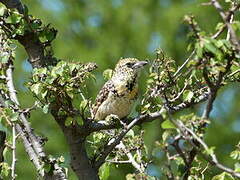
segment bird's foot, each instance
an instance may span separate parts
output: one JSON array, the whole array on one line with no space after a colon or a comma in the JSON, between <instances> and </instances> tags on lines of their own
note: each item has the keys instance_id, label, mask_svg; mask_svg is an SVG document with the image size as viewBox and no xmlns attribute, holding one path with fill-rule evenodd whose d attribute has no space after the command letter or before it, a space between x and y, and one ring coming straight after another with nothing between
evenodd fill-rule
<instances>
[{"instance_id":1,"label":"bird's foot","mask_svg":"<svg viewBox=\"0 0 240 180\"><path fill-rule=\"evenodd\" d=\"M111 114L109 115L104 119L108 122L115 122L120 120L118 116L113 114Z\"/></svg>"}]
</instances>

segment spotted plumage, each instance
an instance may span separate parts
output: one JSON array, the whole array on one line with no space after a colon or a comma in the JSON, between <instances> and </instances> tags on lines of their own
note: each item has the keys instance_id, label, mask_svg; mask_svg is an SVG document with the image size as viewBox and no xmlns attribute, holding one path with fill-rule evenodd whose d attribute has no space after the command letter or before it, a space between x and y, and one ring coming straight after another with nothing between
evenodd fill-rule
<instances>
[{"instance_id":1,"label":"spotted plumage","mask_svg":"<svg viewBox=\"0 0 240 180\"><path fill-rule=\"evenodd\" d=\"M116 115L120 118L123 118L130 114L132 106L137 97L138 91L138 78L140 71L141 67L148 63L145 61L140 61L134 58L127 58L125 59L120 59L114 70L112 78L106 82L100 91L97 97L94 105L92 110L93 118L97 120L104 120L107 116L112 114Z\"/></svg>"}]
</instances>

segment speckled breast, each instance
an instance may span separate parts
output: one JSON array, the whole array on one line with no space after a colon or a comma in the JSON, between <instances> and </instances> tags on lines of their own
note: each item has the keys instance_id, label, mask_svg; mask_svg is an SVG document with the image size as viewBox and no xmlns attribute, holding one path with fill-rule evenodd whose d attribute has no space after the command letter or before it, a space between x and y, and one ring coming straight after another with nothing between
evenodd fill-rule
<instances>
[{"instance_id":1,"label":"speckled breast","mask_svg":"<svg viewBox=\"0 0 240 180\"><path fill-rule=\"evenodd\" d=\"M129 115L131 111L133 103L134 103L134 99L130 99L130 98L125 96L121 96L119 97L113 94L110 94L106 101L102 103L98 110L96 114L96 119L100 120L104 120L108 115L112 114L117 115L120 119L125 117Z\"/></svg>"}]
</instances>

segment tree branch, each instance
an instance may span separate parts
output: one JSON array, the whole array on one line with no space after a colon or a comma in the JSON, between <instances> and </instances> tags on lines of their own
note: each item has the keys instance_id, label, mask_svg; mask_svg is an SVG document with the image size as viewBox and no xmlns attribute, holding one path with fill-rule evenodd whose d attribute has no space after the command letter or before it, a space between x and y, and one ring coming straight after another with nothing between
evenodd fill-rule
<instances>
[{"instance_id":1,"label":"tree branch","mask_svg":"<svg viewBox=\"0 0 240 180\"><path fill-rule=\"evenodd\" d=\"M71 161L71 166L74 172L75 172L79 179L84 180L98 180L97 169L94 168L89 159L85 148L85 139L87 135L83 135L79 130L76 125L70 126L65 126L65 123L66 117L64 117L58 116L58 110L56 109L57 110L51 112L53 115L56 121L62 130L64 134L70 149Z\"/></svg>"},{"instance_id":2,"label":"tree branch","mask_svg":"<svg viewBox=\"0 0 240 180\"><path fill-rule=\"evenodd\" d=\"M104 150L100 153L96 160L95 159L94 165L97 169L104 163L106 158L112 151L121 141L130 129L136 125L140 120L149 119L154 118L152 119L160 118L162 120L161 114L155 113L148 115L141 115L133 120L130 124L128 124L116 138L116 139L113 140L113 142L106 146L105 146ZM111 143L111 140L110 141Z\"/></svg>"},{"instance_id":3,"label":"tree branch","mask_svg":"<svg viewBox=\"0 0 240 180\"><path fill-rule=\"evenodd\" d=\"M22 44L26 51L29 57L29 63L34 67L32 68L36 68L45 67L47 64L47 59L44 55L44 47L42 43L40 41L37 36L34 32L29 32L21 36L17 36L17 40Z\"/></svg>"},{"instance_id":4,"label":"tree branch","mask_svg":"<svg viewBox=\"0 0 240 180\"><path fill-rule=\"evenodd\" d=\"M128 158L130 160L128 160L132 165L135 169L137 169L140 173L144 173L144 169L141 165L136 162L132 154L127 150L125 145L124 145L122 141L121 141L119 145L117 147L118 149L122 149Z\"/></svg>"},{"instance_id":5,"label":"tree branch","mask_svg":"<svg viewBox=\"0 0 240 180\"><path fill-rule=\"evenodd\" d=\"M205 142L200 138L191 130L185 126L182 122L178 121L176 121L172 120L180 130L182 134L185 138L193 147L197 149L198 153L199 154L207 161L211 164L215 166L221 170L230 174L235 177L240 178L240 173L237 172L233 170L232 169L225 166L220 163L219 162L215 154L214 153L210 153L209 155L202 153L198 146L193 142L189 136L189 135L190 134L193 139L197 141L204 149L207 153L209 150L209 148ZM188 132L189 134L184 133L186 132L184 131Z\"/></svg>"},{"instance_id":6,"label":"tree branch","mask_svg":"<svg viewBox=\"0 0 240 180\"><path fill-rule=\"evenodd\" d=\"M219 0L211 0L212 5L217 9L219 13L227 27L230 35L230 40L235 48L238 52L239 54L240 50L240 45L239 40L236 34L231 25L229 17L224 11L222 7L218 1ZM239 8L240 6L238 2L238 6L237 4L236 8ZM231 15L230 16L231 18Z\"/></svg>"},{"instance_id":7,"label":"tree branch","mask_svg":"<svg viewBox=\"0 0 240 180\"><path fill-rule=\"evenodd\" d=\"M24 145L26 149L29 149L29 151L28 155L30 155L30 159L35 159L35 165L38 170L39 170L39 165L41 169L42 167L42 161L47 158L45 153L44 153L42 145L40 141L39 142L40 138L37 138L37 137L33 132L28 121L23 113L21 113L20 116L21 121L24 127L25 133L26 131L25 135L29 138L27 142L27 138L23 137L22 131L20 125L16 127L17 132L21 135ZM12 77L13 65L11 64L10 63L9 67L6 72L7 82L7 86L9 90L10 98L15 104L16 105L16 109L20 109L19 107L19 103L16 95L16 91L14 86ZM62 168L61 168L56 164L55 163L54 168L53 175L52 175L45 173L39 173L46 179L52 179L50 178L57 179L62 179L62 180L66 179L66 176ZM32 151L28 147L29 145L32 146ZM61 170L61 171L58 170L62 169Z\"/></svg>"},{"instance_id":8,"label":"tree branch","mask_svg":"<svg viewBox=\"0 0 240 180\"><path fill-rule=\"evenodd\" d=\"M4 152L5 147L6 133L4 131L0 131L0 163L4 161L3 150ZM0 171L1 173L1 168Z\"/></svg>"},{"instance_id":9,"label":"tree branch","mask_svg":"<svg viewBox=\"0 0 240 180\"><path fill-rule=\"evenodd\" d=\"M9 98L14 104L12 108L19 113L20 123L16 122L13 133L14 132L15 134L15 127L17 133L21 135L20 136L23 141L24 146L30 158L39 172L40 176L44 177L46 179L51 179L49 178L58 179L66 179L66 177L63 171L62 169L61 173L54 170L53 171L53 175L47 174L49 173L44 173L44 171L40 172L39 170L44 167L43 166L44 158L46 158L47 160L45 153L44 153L42 145L39 138L34 134L30 126L30 125L25 116L20 110L18 98L17 97L15 88L13 82L13 61L12 52L7 50L8 49L3 49L6 47L2 47L1 52L2 53L8 53L9 55L6 72L6 87L8 88ZM12 173L14 173L15 163L15 147L13 153ZM5 39L5 35L1 34L0 37L0 43L4 43ZM15 176L14 174L11 175ZM5 104L2 105L5 106Z\"/></svg>"},{"instance_id":10,"label":"tree branch","mask_svg":"<svg viewBox=\"0 0 240 180\"><path fill-rule=\"evenodd\" d=\"M13 135L12 139L13 137L12 144L12 159L11 170L11 174L12 180L14 180L16 177L15 171L16 165L16 160L17 162L16 155L16 137L17 139L16 134L16 128L14 123L13 122L12 131L12 137Z\"/></svg>"}]
</instances>

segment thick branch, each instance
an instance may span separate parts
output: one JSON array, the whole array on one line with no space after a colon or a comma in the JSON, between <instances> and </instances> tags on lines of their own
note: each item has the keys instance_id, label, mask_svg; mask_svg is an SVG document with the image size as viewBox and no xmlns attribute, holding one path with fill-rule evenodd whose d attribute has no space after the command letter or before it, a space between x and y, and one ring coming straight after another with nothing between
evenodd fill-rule
<instances>
[{"instance_id":1,"label":"thick branch","mask_svg":"<svg viewBox=\"0 0 240 180\"><path fill-rule=\"evenodd\" d=\"M30 32L26 34L25 34L22 36L18 36L17 39L23 46L25 49L29 57L29 61L33 67L34 68L38 68L46 66L47 62L46 62L47 60L45 56L44 55L44 47L42 43L41 43L37 37L34 32Z\"/></svg>"},{"instance_id":2,"label":"thick branch","mask_svg":"<svg viewBox=\"0 0 240 180\"><path fill-rule=\"evenodd\" d=\"M3 152L5 147L6 133L2 131L0 131L0 163L4 161L4 159ZM1 168L0 170L1 172Z\"/></svg>"},{"instance_id":3,"label":"thick branch","mask_svg":"<svg viewBox=\"0 0 240 180\"><path fill-rule=\"evenodd\" d=\"M84 180L98 180L97 170L93 167L87 155L85 147L85 141L86 135L81 134L77 127L73 125L74 126L65 126L65 121L66 117L60 117L55 113L59 113L57 111L53 111L52 113L55 119L62 130L64 134L70 149L71 159L71 166L74 172L75 172L79 179Z\"/></svg>"}]
</instances>

